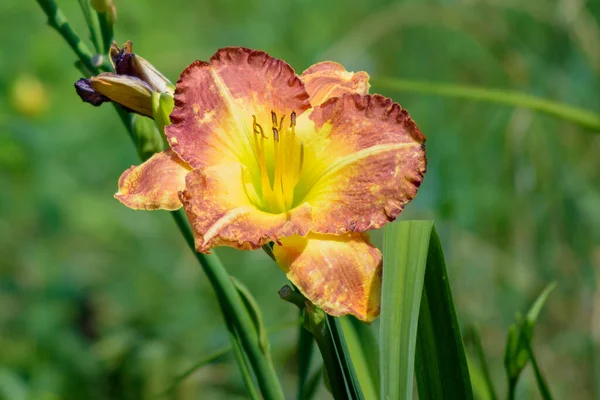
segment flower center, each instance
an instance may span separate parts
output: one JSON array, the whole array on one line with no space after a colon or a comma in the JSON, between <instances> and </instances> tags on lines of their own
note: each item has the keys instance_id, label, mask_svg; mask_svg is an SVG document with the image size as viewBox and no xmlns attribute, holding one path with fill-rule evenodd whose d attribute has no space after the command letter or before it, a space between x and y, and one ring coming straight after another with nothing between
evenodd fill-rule
<instances>
[{"instance_id":1,"label":"flower center","mask_svg":"<svg viewBox=\"0 0 600 400\"><path fill-rule=\"evenodd\" d=\"M260 173L260 190L256 190L258 195L262 194L262 204L265 211L276 213L284 212L292 208L294 197L294 190L299 180L304 161L304 147L303 143L296 144L296 112L291 112L289 124L285 120L285 114L279 118L275 112L271 111L271 132L266 132L258 122L255 115L253 115L253 136L252 147Z\"/></svg>"}]
</instances>

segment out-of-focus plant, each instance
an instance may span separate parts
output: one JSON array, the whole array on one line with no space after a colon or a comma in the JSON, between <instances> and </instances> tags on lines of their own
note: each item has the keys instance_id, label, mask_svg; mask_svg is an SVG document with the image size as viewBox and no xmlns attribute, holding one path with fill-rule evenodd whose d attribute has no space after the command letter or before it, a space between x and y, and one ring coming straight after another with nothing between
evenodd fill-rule
<instances>
[{"instance_id":1,"label":"out-of-focus plant","mask_svg":"<svg viewBox=\"0 0 600 400\"><path fill-rule=\"evenodd\" d=\"M130 41L121 48L112 41L117 12L113 1L79 0L94 51L89 48L73 30L53 0L36 0L48 18L48 24L60 33L78 57L77 66L84 76L74 86L82 99L95 106L112 101L143 162L122 173L116 197L129 208L169 210L215 291L231 341L231 349L222 349L198 363L196 369L229 350L235 355L249 398L282 399L285 395L274 368L260 310L246 287L230 278L212 248L225 245L245 250L261 248L273 258L293 284L280 290L281 298L299 307L303 322L299 337L298 398L311 398L322 374L326 385L336 399L411 399L415 375L420 399L474 398L470 377L440 241L431 221L406 221L386 225L383 254L369 242L366 231L391 223L415 195L425 172L425 139L406 111L389 99L368 93L368 76L365 72L351 73L332 61L316 64L298 76L289 65L260 51L237 47L221 49L207 62L195 61L183 71L176 87L145 59L134 53ZM388 79L375 81L394 90L413 90L497 102L538 109L593 129L600 127L599 115L583 110L563 108L539 99L503 93L491 95L479 91L452 87L440 88ZM546 290L524 320L510 329L506 355L506 365L511 396L522 368L531 359L544 398L550 396L531 350L532 327L550 289ZM313 339L322 355L323 368L310 371ZM364 328L381 313L379 344ZM169 392L194 369L184 372L165 393Z\"/></svg>"},{"instance_id":2,"label":"out-of-focus plant","mask_svg":"<svg viewBox=\"0 0 600 400\"><path fill-rule=\"evenodd\" d=\"M540 312L556 284L552 283L546 287L536 300L524 317L518 312L516 316L516 323L510 326L507 337L507 341L505 350L504 363L507 377L508 387L507 391L509 399L514 399L517 383L522 371L529 362L531 362L540 393L545 400L551 399L550 390L542 374L532 348L533 330L537 321Z\"/></svg>"}]
</instances>

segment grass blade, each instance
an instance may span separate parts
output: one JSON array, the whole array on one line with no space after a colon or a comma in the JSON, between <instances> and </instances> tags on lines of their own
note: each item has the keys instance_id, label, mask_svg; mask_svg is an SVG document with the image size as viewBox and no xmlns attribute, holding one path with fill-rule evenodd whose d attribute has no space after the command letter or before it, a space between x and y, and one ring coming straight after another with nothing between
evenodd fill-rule
<instances>
[{"instance_id":1,"label":"grass blade","mask_svg":"<svg viewBox=\"0 0 600 400\"><path fill-rule=\"evenodd\" d=\"M318 385L323 375L323 366L313 373L313 375L307 380L306 385L304 389L304 395L302 400L311 400L315 395L317 391Z\"/></svg>"},{"instance_id":2,"label":"grass blade","mask_svg":"<svg viewBox=\"0 0 600 400\"><path fill-rule=\"evenodd\" d=\"M497 398L496 393L489 369L483 348L482 344L481 339L480 329L478 325L473 325L470 331L473 344L480 367L483 380L484 381L487 393L487 397L491 400L496 400Z\"/></svg>"},{"instance_id":3,"label":"grass blade","mask_svg":"<svg viewBox=\"0 0 600 400\"><path fill-rule=\"evenodd\" d=\"M366 400L379 399L379 350L377 342L369 326L352 317L343 317L339 319L354 368L359 382Z\"/></svg>"},{"instance_id":4,"label":"grass blade","mask_svg":"<svg viewBox=\"0 0 600 400\"><path fill-rule=\"evenodd\" d=\"M530 360L531 360L539 389L544 399L550 399L552 398L547 384L544 379L534 355L531 344L533 337L533 330L540 312L547 300L549 295L555 287L556 283L550 283L538 297L524 318L518 313L516 317L517 321L509 327L505 352L504 362L508 385L508 398L511 399L515 397L516 386L522 371Z\"/></svg>"},{"instance_id":5,"label":"grass blade","mask_svg":"<svg viewBox=\"0 0 600 400\"><path fill-rule=\"evenodd\" d=\"M392 78L372 78L371 83L377 87L386 88L397 91L402 91L436 95L468 100L488 102L529 109L540 112L577 124L594 132L600 132L600 114L592 111L575 107L570 105L541 98L515 91L500 90L487 88L407 80Z\"/></svg>"},{"instance_id":6,"label":"grass blade","mask_svg":"<svg viewBox=\"0 0 600 400\"><path fill-rule=\"evenodd\" d=\"M473 395L464 347L446 271L442 248L436 232L433 227L429 244L419 320L417 346L416 371L420 400L447 398L466 399L473 399Z\"/></svg>"},{"instance_id":7,"label":"grass blade","mask_svg":"<svg viewBox=\"0 0 600 400\"><path fill-rule=\"evenodd\" d=\"M343 333L339 318L337 318L327 315L325 320L327 329L331 338L331 342L337 361L341 378L343 379L346 390L346 396L340 398L349 399L364 399L363 393L354 368ZM329 373L329 378L330 380L334 377Z\"/></svg>"},{"instance_id":8,"label":"grass blade","mask_svg":"<svg viewBox=\"0 0 600 400\"><path fill-rule=\"evenodd\" d=\"M418 319L429 244L433 225L433 221L404 221L386 225L384 232L384 244L383 248L384 266L382 290L382 301L380 321L380 371L381 377L380 389L383 399L412 399L415 354L417 337Z\"/></svg>"}]
</instances>

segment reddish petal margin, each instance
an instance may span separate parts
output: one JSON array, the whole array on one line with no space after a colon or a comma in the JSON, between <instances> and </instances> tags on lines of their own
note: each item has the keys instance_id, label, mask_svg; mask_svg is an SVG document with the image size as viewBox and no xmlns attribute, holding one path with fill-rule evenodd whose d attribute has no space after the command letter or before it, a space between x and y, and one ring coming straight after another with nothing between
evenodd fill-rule
<instances>
[{"instance_id":1,"label":"reddish petal margin","mask_svg":"<svg viewBox=\"0 0 600 400\"><path fill-rule=\"evenodd\" d=\"M216 166L202 170L196 169L186 176L186 190L179 195L194 233L197 251L207 252L213 247L223 245L245 250L258 248L269 241L279 241L279 238L296 234L304 235L310 230L311 214L309 205L304 205L286 213L272 214L259 210L249 199L249 192L254 188L245 182L243 166L237 164Z\"/></svg>"},{"instance_id":2,"label":"reddish petal margin","mask_svg":"<svg viewBox=\"0 0 600 400\"><path fill-rule=\"evenodd\" d=\"M313 158L318 161L314 168L306 164L302 185L308 192L300 198L312 207L314 223L311 230L318 233L340 234L350 231L362 232L380 227L396 218L407 203L415 197L426 170L425 138L407 112L391 100L379 95L360 95L352 94L331 99L315 109L310 116L315 125L315 133L325 138L323 148L315 150L318 154Z\"/></svg>"},{"instance_id":3,"label":"reddish petal margin","mask_svg":"<svg viewBox=\"0 0 600 400\"><path fill-rule=\"evenodd\" d=\"M322 235L310 233L307 237L294 236L282 239L280 245L275 245L273 249L276 260L287 276L310 301L320 307L330 315L339 316L350 314L363 321L370 323L379 315L381 298L382 259L380 251L371 245L366 234L358 233L350 233L342 235Z\"/></svg>"},{"instance_id":4,"label":"reddish petal margin","mask_svg":"<svg viewBox=\"0 0 600 400\"><path fill-rule=\"evenodd\" d=\"M349 72L341 65L337 63L329 61L325 61L313 65L303 72L300 78L304 84L306 89L310 96L310 103L314 106L318 106L330 98L337 97L347 93L355 93L363 95L368 94L369 88L369 76L365 71L355 72Z\"/></svg>"},{"instance_id":5,"label":"reddish petal margin","mask_svg":"<svg viewBox=\"0 0 600 400\"><path fill-rule=\"evenodd\" d=\"M150 159L138 166L132 166L121 175L118 185L119 189L114 197L130 208L138 210L154 210L158 209L171 210L177 210L182 206L177 193L185 188L185 176L190 172L191 168L170 149L163 152L154 154Z\"/></svg>"},{"instance_id":6,"label":"reddish petal margin","mask_svg":"<svg viewBox=\"0 0 600 400\"><path fill-rule=\"evenodd\" d=\"M172 124L166 128L166 134L173 149L186 161L195 168L202 168L244 160L253 160L253 155L250 145L253 133L253 115L264 128L266 133L271 132L271 111L276 112L278 116L289 115L294 111L299 114L311 107L303 84L289 65L283 61L276 59L261 51L238 47L219 49L209 62L196 61L183 71L177 83L175 94L175 105L171 118Z\"/></svg>"}]
</instances>

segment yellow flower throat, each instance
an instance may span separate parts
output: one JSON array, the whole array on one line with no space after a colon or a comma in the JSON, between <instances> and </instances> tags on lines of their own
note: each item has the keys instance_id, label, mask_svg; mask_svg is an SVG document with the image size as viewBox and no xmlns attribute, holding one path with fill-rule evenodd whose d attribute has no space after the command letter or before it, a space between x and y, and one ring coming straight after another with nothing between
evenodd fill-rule
<instances>
[{"instance_id":1,"label":"yellow flower throat","mask_svg":"<svg viewBox=\"0 0 600 400\"><path fill-rule=\"evenodd\" d=\"M253 114L253 140L251 144L260 173L260 190L257 190L257 194L262 196L262 207L265 211L273 213L280 213L291 209L294 201L294 190L299 181L304 161L304 147L303 143L296 144L296 112L291 112L289 124L285 123L285 114L279 118L275 112L271 111L272 126L270 138Z\"/></svg>"}]
</instances>

